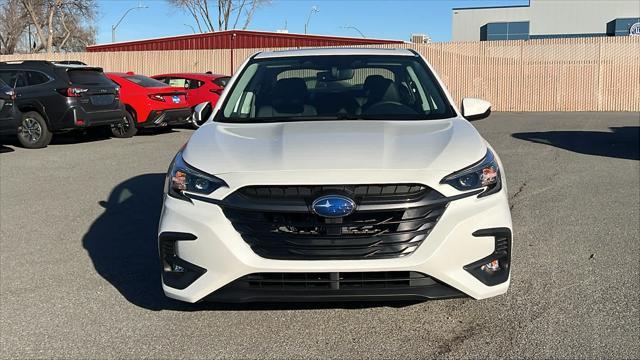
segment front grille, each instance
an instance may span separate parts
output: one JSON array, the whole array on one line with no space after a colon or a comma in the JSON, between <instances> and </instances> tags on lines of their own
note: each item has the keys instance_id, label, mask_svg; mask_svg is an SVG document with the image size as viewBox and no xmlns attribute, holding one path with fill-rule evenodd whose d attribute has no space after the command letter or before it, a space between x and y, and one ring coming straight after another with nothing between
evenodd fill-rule
<instances>
[{"instance_id":1,"label":"front grille","mask_svg":"<svg viewBox=\"0 0 640 360\"><path fill-rule=\"evenodd\" d=\"M430 189L425 186L418 184L382 184L378 185L323 185L301 186L250 186L242 188L237 192L250 199L258 199L281 200L305 198L317 194L333 192L352 194L360 203L401 200L407 201L421 197Z\"/></svg>"},{"instance_id":2,"label":"front grille","mask_svg":"<svg viewBox=\"0 0 640 360\"><path fill-rule=\"evenodd\" d=\"M325 290L368 289L409 288L414 287L435 285L436 281L424 274L418 272L400 271L392 272L343 272L321 273L259 273L247 275L237 280L234 285L243 288L273 290Z\"/></svg>"},{"instance_id":3,"label":"front grille","mask_svg":"<svg viewBox=\"0 0 640 360\"><path fill-rule=\"evenodd\" d=\"M239 196L230 196L235 206L222 206L226 216L255 253L265 258L297 260L366 259L376 259L402 257L413 253L427 237L448 205L442 195L424 186L391 185L396 190L383 194L386 185L372 192L372 186L339 186L343 192L354 198L357 204L381 204L385 206L373 206L364 211L357 210L353 214L337 219L324 218L312 213L308 208L313 199L328 191L334 192L339 190L322 186L312 187L279 187L283 192L273 192L274 187L268 187L266 191L258 187L244 188L237 191ZM420 202L427 197L440 201ZM296 189L296 195L286 193L288 189ZM283 203L292 206L277 211ZM354 194L359 187L365 188L358 195ZM254 204L260 204L263 208L255 209ZM299 189L305 189L303 194Z\"/></svg>"}]
</instances>

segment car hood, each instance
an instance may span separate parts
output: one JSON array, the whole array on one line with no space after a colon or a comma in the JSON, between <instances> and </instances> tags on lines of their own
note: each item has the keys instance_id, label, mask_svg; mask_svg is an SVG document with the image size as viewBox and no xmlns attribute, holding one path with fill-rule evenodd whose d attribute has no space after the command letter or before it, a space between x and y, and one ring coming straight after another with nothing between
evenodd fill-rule
<instances>
[{"instance_id":1,"label":"car hood","mask_svg":"<svg viewBox=\"0 0 640 360\"><path fill-rule=\"evenodd\" d=\"M485 154L487 148L484 141L474 127L464 119L456 118L443 120L413 121L315 121L257 124L208 123L195 132L184 150L183 157L191 165L210 174L220 174L241 172L274 171L331 170L408 170L425 169L455 171L480 160Z\"/></svg>"}]
</instances>

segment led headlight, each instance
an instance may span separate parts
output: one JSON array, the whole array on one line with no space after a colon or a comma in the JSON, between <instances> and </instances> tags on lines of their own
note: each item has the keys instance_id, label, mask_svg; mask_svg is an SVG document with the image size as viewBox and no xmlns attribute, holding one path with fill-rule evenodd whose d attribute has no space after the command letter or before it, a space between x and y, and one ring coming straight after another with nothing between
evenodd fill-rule
<instances>
[{"instance_id":1,"label":"led headlight","mask_svg":"<svg viewBox=\"0 0 640 360\"><path fill-rule=\"evenodd\" d=\"M445 177L441 182L452 186L458 190L463 191L485 188L485 191L478 195L478 198L498 192L501 188L500 169L491 150L487 150L485 157L481 161L466 168L455 172Z\"/></svg>"},{"instance_id":2,"label":"led headlight","mask_svg":"<svg viewBox=\"0 0 640 360\"><path fill-rule=\"evenodd\" d=\"M207 195L219 188L227 185L224 181L214 176L207 174L192 167L185 162L182 156L182 150L176 156L170 166L165 185L165 190L168 195L182 200L191 201L184 193L189 193Z\"/></svg>"}]
</instances>

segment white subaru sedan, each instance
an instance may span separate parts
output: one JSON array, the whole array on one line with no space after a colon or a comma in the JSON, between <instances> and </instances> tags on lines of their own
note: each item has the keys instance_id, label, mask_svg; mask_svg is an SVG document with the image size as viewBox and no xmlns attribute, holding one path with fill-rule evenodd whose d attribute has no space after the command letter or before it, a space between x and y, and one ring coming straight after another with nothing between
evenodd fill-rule
<instances>
[{"instance_id":1,"label":"white subaru sedan","mask_svg":"<svg viewBox=\"0 0 640 360\"><path fill-rule=\"evenodd\" d=\"M163 287L166 296L191 303L205 300L227 302L422 299L468 296L479 300L507 292L510 279L512 226L504 173L499 157L468 121L489 116L490 103L477 99L464 99L460 110L426 60L414 51L402 49L307 49L258 53L247 60L232 79L204 125L198 129L170 165L158 235Z\"/></svg>"}]
</instances>

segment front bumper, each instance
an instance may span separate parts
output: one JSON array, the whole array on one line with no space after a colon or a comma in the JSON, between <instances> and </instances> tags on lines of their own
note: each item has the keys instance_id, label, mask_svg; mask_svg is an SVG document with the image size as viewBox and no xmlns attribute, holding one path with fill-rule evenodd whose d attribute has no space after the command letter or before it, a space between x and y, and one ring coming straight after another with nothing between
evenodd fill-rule
<instances>
[{"instance_id":1,"label":"front bumper","mask_svg":"<svg viewBox=\"0 0 640 360\"><path fill-rule=\"evenodd\" d=\"M169 297L188 302L197 302L203 300L235 301L310 300L375 299L416 299L448 297L466 295L479 299L495 296L507 291L510 279L508 271L503 279L491 282L482 281L469 270L469 266L490 256L496 249L496 238L481 231L488 229L507 229L511 234L511 219L506 191L504 187L500 192L486 197L469 196L450 202L441 218L423 243L410 255L401 258L356 260L284 260L268 259L258 256L236 231L219 206L196 200L192 203L166 196L158 233L179 233L192 234L194 238L184 241L176 241L174 251L179 258L203 270L194 281L181 289L163 284L164 293ZM339 276L343 273L349 276L354 273L380 273L385 272L414 272L428 276L433 281L427 288L408 287L335 291L335 282L330 282L329 289L315 291L307 289L302 293L283 290L261 290L243 288L242 283L248 276L285 273L295 277L304 274L315 274L319 276Z\"/></svg>"}]
</instances>

